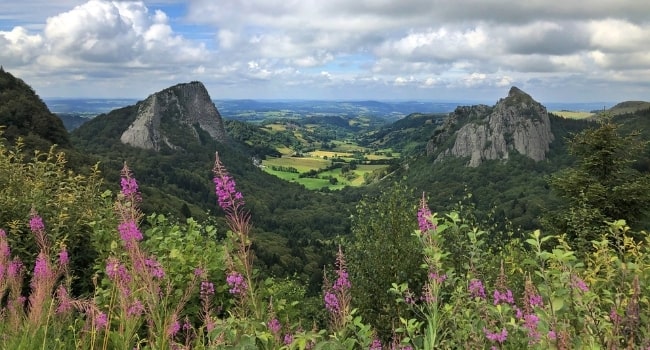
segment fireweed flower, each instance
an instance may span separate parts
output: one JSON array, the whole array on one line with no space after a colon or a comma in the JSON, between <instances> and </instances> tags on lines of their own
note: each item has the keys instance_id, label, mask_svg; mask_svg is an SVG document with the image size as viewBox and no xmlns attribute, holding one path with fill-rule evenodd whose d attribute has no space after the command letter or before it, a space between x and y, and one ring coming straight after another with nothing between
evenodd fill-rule
<instances>
[{"instance_id":1,"label":"fireweed flower","mask_svg":"<svg viewBox=\"0 0 650 350\"><path fill-rule=\"evenodd\" d=\"M510 304L514 304L514 300L513 295L511 290L507 289L505 292L501 292L497 290L495 290L493 295L494 299L494 305L498 305L499 303L504 302Z\"/></svg>"},{"instance_id":2,"label":"fireweed flower","mask_svg":"<svg viewBox=\"0 0 650 350\"><path fill-rule=\"evenodd\" d=\"M161 264L156 260L152 258L146 258L144 262L145 266L147 267L150 274L154 277L161 279L165 276L165 273L163 268Z\"/></svg>"},{"instance_id":3,"label":"fireweed flower","mask_svg":"<svg viewBox=\"0 0 650 350\"><path fill-rule=\"evenodd\" d=\"M244 201L241 192L236 191L234 179L230 176L221 162L218 153L215 154L215 164L213 169L214 177L213 181L215 185L215 192L217 196L217 200L219 205L223 210L227 211L231 210L236 211L236 209L244 205Z\"/></svg>"},{"instance_id":4,"label":"fireweed flower","mask_svg":"<svg viewBox=\"0 0 650 350\"><path fill-rule=\"evenodd\" d=\"M34 232L40 232L45 230L44 224L42 218L34 212L33 216L31 217L29 222L31 231Z\"/></svg>"},{"instance_id":5,"label":"fireweed flower","mask_svg":"<svg viewBox=\"0 0 650 350\"><path fill-rule=\"evenodd\" d=\"M429 280L438 284L442 284L447 278L447 276L448 275L444 274L441 275L436 272L432 272L428 274L428 276Z\"/></svg>"},{"instance_id":6,"label":"fireweed flower","mask_svg":"<svg viewBox=\"0 0 650 350\"><path fill-rule=\"evenodd\" d=\"M476 279L472 279L469 284L468 290L472 298L477 298L486 299L486 296L484 287L481 280Z\"/></svg>"},{"instance_id":7,"label":"fireweed flower","mask_svg":"<svg viewBox=\"0 0 650 350\"><path fill-rule=\"evenodd\" d=\"M134 221L127 221L119 224L118 228L119 234L120 232L120 237L124 243L128 246L134 241L139 241L143 239L143 236L141 232Z\"/></svg>"},{"instance_id":8,"label":"fireweed flower","mask_svg":"<svg viewBox=\"0 0 650 350\"><path fill-rule=\"evenodd\" d=\"M339 311L340 307L338 299L336 295L330 292L326 292L324 298L325 306L328 311L332 313L337 312Z\"/></svg>"},{"instance_id":9,"label":"fireweed flower","mask_svg":"<svg viewBox=\"0 0 650 350\"><path fill-rule=\"evenodd\" d=\"M130 177L130 174L127 174L126 177L122 177L120 182L121 186L121 193L125 196L138 195L138 186L137 182L135 178Z\"/></svg>"},{"instance_id":10,"label":"fireweed flower","mask_svg":"<svg viewBox=\"0 0 650 350\"><path fill-rule=\"evenodd\" d=\"M571 287L574 289L580 290L581 292L585 293L589 291L589 289L587 285L581 278L576 275L572 275L571 278Z\"/></svg>"},{"instance_id":11,"label":"fireweed flower","mask_svg":"<svg viewBox=\"0 0 650 350\"><path fill-rule=\"evenodd\" d=\"M425 233L431 230L435 230L436 226L430 221L431 216L431 212L427 205L424 193L420 202L420 207L417 214L419 228L422 233Z\"/></svg>"},{"instance_id":12,"label":"fireweed flower","mask_svg":"<svg viewBox=\"0 0 650 350\"><path fill-rule=\"evenodd\" d=\"M145 309L141 301L136 299L129 307L127 310L127 316L138 316L144 313Z\"/></svg>"},{"instance_id":13,"label":"fireweed flower","mask_svg":"<svg viewBox=\"0 0 650 350\"><path fill-rule=\"evenodd\" d=\"M243 296L245 293L248 287L243 275L233 270L227 277L226 281L230 288L229 290L230 294Z\"/></svg>"},{"instance_id":14,"label":"fireweed flower","mask_svg":"<svg viewBox=\"0 0 650 350\"><path fill-rule=\"evenodd\" d=\"M67 290L64 285L60 285L57 289L56 294L58 301L59 304L55 311L57 314L66 313L72 309L72 302L71 304L72 299L69 296L69 294Z\"/></svg>"},{"instance_id":15,"label":"fireweed flower","mask_svg":"<svg viewBox=\"0 0 650 350\"><path fill-rule=\"evenodd\" d=\"M103 312L99 312L95 317L94 319L96 327L99 328L105 328L107 325L108 324L108 320L107 315Z\"/></svg>"},{"instance_id":16,"label":"fireweed flower","mask_svg":"<svg viewBox=\"0 0 650 350\"><path fill-rule=\"evenodd\" d=\"M200 295L203 297L207 297L208 295L212 295L215 293L214 288L214 286L212 282L204 281L202 281L200 287Z\"/></svg>"},{"instance_id":17,"label":"fireweed flower","mask_svg":"<svg viewBox=\"0 0 650 350\"><path fill-rule=\"evenodd\" d=\"M176 316L174 314L174 319L167 329L167 334L170 338L175 336L181 328Z\"/></svg>"},{"instance_id":18,"label":"fireweed flower","mask_svg":"<svg viewBox=\"0 0 650 350\"><path fill-rule=\"evenodd\" d=\"M51 271L47 258L43 252L40 252L36 260L34 270L34 277L38 279L45 279L49 277L51 273Z\"/></svg>"},{"instance_id":19,"label":"fireweed flower","mask_svg":"<svg viewBox=\"0 0 650 350\"><path fill-rule=\"evenodd\" d=\"M494 333L490 332L487 328L483 328L483 331L486 336L487 339L491 341L500 343L501 344L505 342L507 338L508 334L507 330L504 328L499 332Z\"/></svg>"},{"instance_id":20,"label":"fireweed flower","mask_svg":"<svg viewBox=\"0 0 650 350\"><path fill-rule=\"evenodd\" d=\"M286 333L284 337L284 344L286 345L290 345L293 341L293 335L290 333Z\"/></svg>"},{"instance_id":21,"label":"fireweed flower","mask_svg":"<svg viewBox=\"0 0 650 350\"><path fill-rule=\"evenodd\" d=\"M67 266L69 262L69 256L65 246L62 246L62 247L59 253L59 264L62 266Z\"/></svg>"},{"instance_id":22,"label":"fireweed flower","mask_svg":"<svg viewBox=\"0 0 650 350\"><path fill-rule=\"evenodd\" d=\"M274 318L267 322L267 326L270 332L274 334L279 334L279 333L281 329L281 325L278 319L276 318Z\"/></svg>"},{"instance_id":23,"label":"fireweed flower","mask_svg":"<svg viewBox=\"0 0 650 350\"><path fill-rule=\"evenodd\" d=\"M382 344L380 340L376 338L372 341L372 342L369 347L369 350L382 350Z\"/></svg>"},{"instance_id":24,"label":"fireweed flower","mask_svg":"<svg viewBox=\"0 0 650 350\"><path fill-rule=\"evenodd\" d=\"M11 278L16 277L21 273L21 270L23 266L22 262L17 258L14 258L9 264L7 268L7 276Z\"/></svg>"}]
</instances>

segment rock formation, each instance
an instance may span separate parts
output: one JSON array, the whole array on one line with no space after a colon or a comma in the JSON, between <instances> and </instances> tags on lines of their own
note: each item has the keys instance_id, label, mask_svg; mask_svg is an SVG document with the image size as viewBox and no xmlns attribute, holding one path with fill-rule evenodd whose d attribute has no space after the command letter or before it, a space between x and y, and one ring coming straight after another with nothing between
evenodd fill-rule
<instances>
[{"instance_id":1,"label":"rock formation","mask_svg":"<svg viewBox=\"0 0 650 350\"><path fill-rule=\"evenodd\" d=\"M483 105L459 107L449 115L443 126L439 128L427 146L427 154L436 156L436 162L450 156L469 158L468 166L476 167L486 160L507 160L511 151L516 151L537 161L544 159L554 138L546 108L534 100L527 94L516 87L512 87L507 97L499 100L494 107Z\"/></svg>"},{"instance_id":2,"label":"rock formation","mask_svg":"<svg viewBox=\"0 0 650 350\"><path fill-rule=\"evenodd\" d=\"M225 142L227 137L221 116L211 99L204 85L198 81L174 86L153 94L143 101L139 102L137 106L137 114L133 122L121 136L120 142L136 147L158 151L164 145L173 149L182 148L177 140L187 134L196 139L200 140L199 129L206 132L212 138L220 142Z\"/></svg>"}]
</instances>

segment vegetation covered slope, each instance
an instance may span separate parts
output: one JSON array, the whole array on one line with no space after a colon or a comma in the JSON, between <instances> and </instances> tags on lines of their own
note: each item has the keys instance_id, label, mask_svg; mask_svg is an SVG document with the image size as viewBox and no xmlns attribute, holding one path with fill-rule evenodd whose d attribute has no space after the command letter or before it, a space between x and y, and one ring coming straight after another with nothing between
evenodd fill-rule
<instances>
[{"instance_id":1,"label":"vegetation covered slope","mask_svg":"<svg viewBox=\"0 0 650 350\"><path fill-rule=\"evenodd\" d=\"M0 125L5 126L4 137L11 142L15 141L18 137L22 137L28 150L38 149L46 151L53 143L66 148L71 146L68 135L61 120L49 111L47 107L30 86L20 79L0 68Z\"/></svg>"}]
</instances>

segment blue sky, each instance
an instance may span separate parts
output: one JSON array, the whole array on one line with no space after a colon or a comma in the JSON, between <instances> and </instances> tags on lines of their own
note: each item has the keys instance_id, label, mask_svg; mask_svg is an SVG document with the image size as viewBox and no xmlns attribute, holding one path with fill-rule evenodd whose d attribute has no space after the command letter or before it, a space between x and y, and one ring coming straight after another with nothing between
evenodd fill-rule
<instances>
[{"instance_id":1,"label":"blue sky","mask_svg":"<svg viewBox=\"0 0 650 350\"><path fill-rule=\"evenodd\" d=\"M0 2L0 62L6 70L25 80L43 97L117 97L140 98L177 83L198 80L205 84L213 98L350 99L468 100L494 102L515 85L542 102L570 102L650 100L650 2L634 0L549 1L471 0L168 0L146 1L68 0L26 0L18 3L6 1Z\"/></svg>"}]
</instances>

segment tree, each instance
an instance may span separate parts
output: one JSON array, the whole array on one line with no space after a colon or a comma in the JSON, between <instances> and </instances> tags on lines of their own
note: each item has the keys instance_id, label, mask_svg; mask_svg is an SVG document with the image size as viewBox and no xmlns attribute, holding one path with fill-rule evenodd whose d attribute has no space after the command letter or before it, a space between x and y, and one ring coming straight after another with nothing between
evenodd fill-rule
<instances>
[{"instance_id":1,"label":"tree","mask_svg":"<svg viewBox=\"0 0 650 350\"><path fill-rule=\"evenodd\" d=\"M567 234L573 245L583 252L591 246L590 242L607 229L605 223L624 218L629 225L637 224L647 215L647 209L650 204L650 176L639 172L633 166L636 159L646 149L648 142L639 139L639 132L633 132L628 135L619 135L619 125L613 122L611 118L607 117L600 121L598 127L587 129L575 135L569 142L569 153L577 158L577 165L553 175L549 181L552 189L565 201L567 206L552 214L549 222L553 228Z\"/></svg>"},{"instance_id":2,"label":"tree","mask_svg":"<svg viewBox=\"0 0 650 350\"><path fill-rule=\"evenodd\" d=\"M421 267L423 259L419 244L413 233L417 227L415 198L405 185L396 184L376 197L367 197L358 203L357 212L352 221L352 240L345 249L348 262L348 271L352 285L353 305L359 309L364 321L371 323L382 338L389 338L394 327L398 327L400 310L395 300L395 295L390 294L388 290L392 283L407 283L418 293L426 272Z\"/></svg>"}]
</instances>

